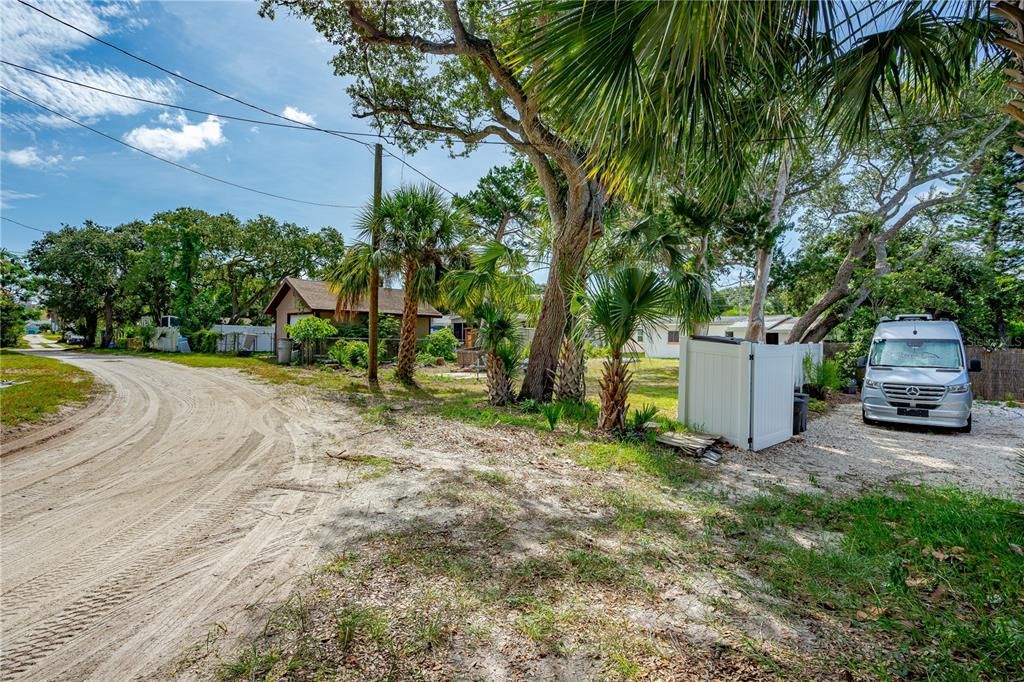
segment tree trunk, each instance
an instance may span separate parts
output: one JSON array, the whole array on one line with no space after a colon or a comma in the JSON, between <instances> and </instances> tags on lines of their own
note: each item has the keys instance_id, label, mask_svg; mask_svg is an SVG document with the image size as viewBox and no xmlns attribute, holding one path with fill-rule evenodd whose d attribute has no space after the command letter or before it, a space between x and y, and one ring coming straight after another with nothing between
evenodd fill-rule
<instances>
[{"instance_id":1,"label":"tree trunk","mask_svg":"<svg viewBox=\"0 0 1024 682\"><path fill-rule=\"evenodd\" d=\"M553 242L550 266L540 314L530 348L526 373L521 392L521 398L548 402L552 395L560 348L565 329L568 301L565 295L565 287L580 273L586 248L601 232L601 213L605 199L599 188L592 183L576 192L579 196L570 201L570 209Z\"/></svg>"},{"instance_id":2,"label":"tree trunk","mask_svg":"<svg viewBox=\"0 0 1024 682\"><path fill-rule=\"evenodd\" d=\"M85 317L85 327L83 335L83 347L90 348L95 346L98 322L98 312L94 310L88 313Z\"/></svg>"},{"instance_id":3,"label":"tree trunk","mask_svg":"<svg viewBox=\"0 0 1024 682\"><path fill-rule=\"evenodd\" d=\"M114 337L113 306L113 293L107 293L104 297L104 328L101 341L101 347L105 348L109 347Z\"/></svg>"},{"instance_id":4,"label":"tree trunk","mask_svg":"<svg viewBox=\"0 0 1024 682\"><path fill-rule=\"evenodd\" d=\"M765 328L764 313L775 239L773 238L770 243L764 243L759 246L756 255L754 284L746 334L746 340L765 342ZM772 235L779 222L786 195L792 161L792 156L787 144L782 153L768 219L769 229Z\"/></svg>"},{"instance_id":5,"label":"tree trunk","mask_svg":"<svg viewBox=\"0 0 1024 682\"><path fill-rule=\"evenodd\" d=\"M558 400L583 403L586 395L585 381L586 361L583 349L583 345L571 329L564 335L560 353L555 389L555 394ZM570 321L570 327L574 323Z\"/></svg>"},{"instance_id":6,"label":"tree trunk","mask_svg":"<svg viewBox=\"0 0 1024 682\"><path fill-rule=\"evenodd\" d=\"M600 383L601 393L601 407L598 428L606 432L616 432L624 429L626 412L628 407L628 394L631 381L625 365L622 360L621 352L615 352L604 362L603 375Z\"/></svg>"},{"instance_id":7,"label":"tree trunk","mask_svg":"<svg viewBox=\"0 0 1024 682\"><path fill-rule=\"evenodd\" d=\"M871 243L871 230L862 228L857 234L849 247L847 254L834 277L833 286L818 298L815 302L799 319L787 339L787 343L797 343L804 342L808 331L812 324L833 305L849 294L849 283L856 269L857 264L866 254Z\"/></svg>"},{"instance_id":8,"label":"tree trunk","mask_svg":"<svg viewBox=\"0 0 1024 682\"><path fill-rule=\"evenodd\" d=\"M503 361L492 351L488 351L486 358L486 367L489 403L496 406L503 406L513 402L513 392L511 378L506 371Z\"/></svg>"},{"instance_id":9,"label":"tree trunk","mask_svg":"<svg viewBox=\"0 0 1024 682\"><path fill-rule=\"evenodd\" d=\"M416 329L418 302L413 289L413 284L416 272L416 265L411 261L407 261L404 282L404 304L399 347L395 375L398 380L406 384L413 384L416 360Z\"/></svg>"}]
</instances>

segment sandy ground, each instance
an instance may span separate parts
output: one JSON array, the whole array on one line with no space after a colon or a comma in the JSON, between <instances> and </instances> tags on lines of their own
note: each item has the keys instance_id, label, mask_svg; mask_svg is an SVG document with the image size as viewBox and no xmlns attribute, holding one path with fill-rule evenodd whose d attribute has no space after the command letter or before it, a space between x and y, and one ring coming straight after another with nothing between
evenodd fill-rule
<instances>
[{"instance_id":1,"label":"sandy ground","mask_svg":"<svg viewBox=\"0 0 1024 682\"><path fill-rule=\"evenodd\" d=\"M245 631L247 608L282 598L331 545L342 542L379 511L374 499L344 499L347 514L340 515L339 472L324 453L358 441L366 427L350 407L320 403L254 382L230 370L198 370L152 359L42 351L93 372L109 388L96 403L64 420L3 443L0 488L2 551L0 558L0 669L5 679L120 680L171 674L183 651L212 632L230 637Z\"/></svg>"},{"instance_id":2,"label":"sandy ground","mask_svg":"<svg viewBox=\"0 0 1024 682\"><path fill-rule=\"evenodd\" d=\"M748 494L774 485L796 491L830 491L850 493L870 485L890 481L939 485L948 484L1006 497L1022 498L1021 474L1016 469L1024 443L1024 409L990 405L975 404L973 412L973 432L969 434L896 426L868 426L862 423L859 403L846 403L821 417L812 420L802 442L788 442L760 452L730 451L722 462L722 482L742 494Z\"/></svg>"}]
</instances>

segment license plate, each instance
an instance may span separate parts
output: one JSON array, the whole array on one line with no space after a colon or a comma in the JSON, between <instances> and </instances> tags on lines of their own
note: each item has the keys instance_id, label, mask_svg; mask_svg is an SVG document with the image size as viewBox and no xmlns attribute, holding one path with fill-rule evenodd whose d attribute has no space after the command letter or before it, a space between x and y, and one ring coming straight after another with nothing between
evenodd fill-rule
<instances>
[{"instance_id":1,"label":"license plate","mask_svg":"<svg viewBox=\"0 0 1024 682\"><path fill-rule=\"evenodd\" d=\"M917 417L929 417L929 409L913 408L897 408L897 412L898 416Z\"/></svg>"}]
</instances>

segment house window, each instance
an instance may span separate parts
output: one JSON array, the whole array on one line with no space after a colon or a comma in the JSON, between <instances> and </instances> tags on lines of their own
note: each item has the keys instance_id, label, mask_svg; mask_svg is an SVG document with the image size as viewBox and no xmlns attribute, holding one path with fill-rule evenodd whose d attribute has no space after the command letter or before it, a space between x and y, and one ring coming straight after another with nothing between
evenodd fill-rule
<instances>
[{"instance_id":1,"label":"house window","mask_svg":"<svg viewBox=\"0 0 1024 682\"><path fill-rule=\"evenodd\" d=\"M679 339L680 339L678 330L669 330L668 333L668 343L679 343Z\"/></svg>"},{"instance_id":2,"label":"house window","mask_svg":"<svg viewBox=\"0 0 1024 682\"><path fill-rule=\"evenodd\" d=\"M637 340L640 344L644 342L644 332L641 330L637 332Z\"/></svg>"},{"instance_id":3,"label":"house window","mask_svg":"<svg viewBox=\"0 0 1024 682\"><path fill-rule=\"evenodd\" d=\"M725 335L727 338L733 338L734 336L734 332L732 331L727 331L726 330Z\"/></svg>"}]
</instances>

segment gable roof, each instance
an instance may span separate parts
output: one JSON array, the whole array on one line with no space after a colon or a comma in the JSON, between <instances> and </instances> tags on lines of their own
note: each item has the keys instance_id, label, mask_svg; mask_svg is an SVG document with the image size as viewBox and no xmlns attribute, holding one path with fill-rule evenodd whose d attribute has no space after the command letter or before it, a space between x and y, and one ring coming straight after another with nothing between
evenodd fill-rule
<instances>
[{"instance_id":1,"label":"gable roof","mask_svg":"<svg viewBox=\"0 0 1024 682\"><path fill-rule=\"evenodd\" d=\"M302 279L294 277L284 277L265 310L266 314L273 315L281 301L290 289L312 311L328 311L333 315L337 305L338 297L324 281ZM378 291L378 311L384 314L403 315L404 293L402 289L380 287ZM418 303L417 316L442 317L441 313L428 303ZM368 312L368 304L367 297L363 296L353 305L346 306L345 310L349 312Z\"/></svg>"}]
</instances>

